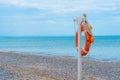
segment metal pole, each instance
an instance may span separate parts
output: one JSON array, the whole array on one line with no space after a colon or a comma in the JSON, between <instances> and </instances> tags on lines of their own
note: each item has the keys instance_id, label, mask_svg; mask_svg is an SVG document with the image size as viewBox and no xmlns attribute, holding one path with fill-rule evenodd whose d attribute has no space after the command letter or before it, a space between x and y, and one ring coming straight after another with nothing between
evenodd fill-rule
<instances>
[{"instance_id":1,"label":"metal pole","mask_svg":"<svg viewBox=\"0 0 120 80\"><path fill-rule=\"evenodd\" d=\"M81 48L82 47L81 42L82 39L81 34L81 25L79 23L78 28L78 80L82 80L82 61Z\"/></svg>"}]
</instances>

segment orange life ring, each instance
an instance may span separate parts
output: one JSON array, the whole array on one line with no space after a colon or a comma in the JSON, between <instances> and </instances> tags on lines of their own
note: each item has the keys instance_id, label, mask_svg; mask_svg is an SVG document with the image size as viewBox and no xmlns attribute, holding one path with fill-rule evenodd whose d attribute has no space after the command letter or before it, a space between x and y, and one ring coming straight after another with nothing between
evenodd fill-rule
<instances>
[{"instance_id":1,"label":"orange life ring","mask_svg":"<svg viewBox=\"0 0 120 80\"><path fill-rule=\"evenodd\" d=\"M84 25L81 25L81 31L83 32L84 30L85 39L85 43L84 48L81 49L81 54L82 56L86 56L88 53L92 42L94 42L94 37L93 39L92 35L89 34L86 30ZM76 48L78 48L78 32L76 32Z\"/></svg>"}]
</instances>

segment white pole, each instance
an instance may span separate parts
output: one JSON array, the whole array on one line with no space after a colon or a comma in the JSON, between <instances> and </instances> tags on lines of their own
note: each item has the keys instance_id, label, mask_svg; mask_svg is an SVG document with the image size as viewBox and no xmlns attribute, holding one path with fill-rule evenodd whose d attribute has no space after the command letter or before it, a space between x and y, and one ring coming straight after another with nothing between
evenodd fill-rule
<instances>
[{"instance_id":1,"label":"white pole","mask_svg":"<svg viewBox=\"0 0 120 80\"><path fill-rule=\"evenodd\" d=\"M81 25L79 23L78 28L78 80L82 80L82 61L81 48L81 39L82 41L81 32Z\"/></svg>"}]
</instances>

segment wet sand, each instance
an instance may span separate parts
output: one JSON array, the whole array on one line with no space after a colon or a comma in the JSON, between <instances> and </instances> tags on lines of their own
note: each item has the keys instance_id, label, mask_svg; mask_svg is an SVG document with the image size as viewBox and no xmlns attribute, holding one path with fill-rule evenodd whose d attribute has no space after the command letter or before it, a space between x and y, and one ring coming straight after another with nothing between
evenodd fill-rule
<instances>
[{"instance_id":1,"label":"wet sand","mask_svg":"<svg viewBox=\"0 0 120 80\"><path fill-rule=\"evenodd\" d=\"M17 54L13 52L0 52L0 80L77 80L77 60L69 57L65 57L51 56L35 55L27 54ZM107 62L99 61L89 60L83 59L83 65L82 63L83 71L83 80L120 80L120 62Z\"/></svg>"}]
</instances>

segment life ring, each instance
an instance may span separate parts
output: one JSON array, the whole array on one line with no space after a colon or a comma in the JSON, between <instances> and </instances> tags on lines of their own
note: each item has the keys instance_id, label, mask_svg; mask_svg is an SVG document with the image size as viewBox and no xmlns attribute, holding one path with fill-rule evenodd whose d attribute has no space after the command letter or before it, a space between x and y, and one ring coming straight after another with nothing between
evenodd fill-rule
<instances>
[{"instance_id":1,"label":"life ring","mask_svg":"<svg viewBox=\"0 0 120 80\"><path fill-rule=\"evenodd\" d=\"M85 43L84 48L81 49L81 54L82 56L86 56L88 53L92 42L93 44L94 40L94 39L91 34L89 34L86 30L84 25L82 23L81 26L81 32L85 31L84 32L85 38ZM78 32L76 32L76 40L75 38L76 45L77 50L78 48ZM92 29L91 25L89 28Z\"/></svg>"}]
</instances>

